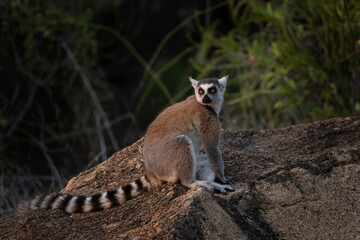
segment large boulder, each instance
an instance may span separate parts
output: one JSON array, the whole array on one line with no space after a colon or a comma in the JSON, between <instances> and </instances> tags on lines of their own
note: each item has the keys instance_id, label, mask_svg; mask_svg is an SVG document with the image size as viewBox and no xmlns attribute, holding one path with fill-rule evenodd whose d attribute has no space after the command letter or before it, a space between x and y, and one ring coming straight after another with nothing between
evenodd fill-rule
<instances>
[{"instance_id":1,"label":"large boulder","mask_svg":"<svg viewBox=\"0 0 360 240\"><path fill-rule=\"evenodd\" d=\"M166 184L159 188L145 193L117 207L99 212L68 215L60 210L38 210L27 213L8 216L0 220L0 239L230 239L360 239L360 117L350 117L333 119L272 130L248 130L233 132L224 131L222 137L222 150L226 174L234 178L236 191L225 195L210 192L202 187L188 189L178 184ZM64 193L90 195L117 188L141 176L144 170L142 154L142 138L131 146L116 153L105 162L74 177L62 191Z\"/></svg>"}]
</instances>

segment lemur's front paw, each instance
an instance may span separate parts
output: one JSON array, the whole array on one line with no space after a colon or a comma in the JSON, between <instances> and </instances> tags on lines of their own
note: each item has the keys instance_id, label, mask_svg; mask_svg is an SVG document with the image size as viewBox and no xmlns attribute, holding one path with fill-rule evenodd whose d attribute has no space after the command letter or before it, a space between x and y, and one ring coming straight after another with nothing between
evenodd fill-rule
<instances>
[{"instance_id":1,"label":"lemur's front paw","mask_svg":"<svg viewBox=\"0 0 360 240\"><path fill-rule=\"evenodd\" d=\"M227 176L225 176L221 181L225 184L233 184L234 182L231 177Z\"/></svg>"}]
</instances>

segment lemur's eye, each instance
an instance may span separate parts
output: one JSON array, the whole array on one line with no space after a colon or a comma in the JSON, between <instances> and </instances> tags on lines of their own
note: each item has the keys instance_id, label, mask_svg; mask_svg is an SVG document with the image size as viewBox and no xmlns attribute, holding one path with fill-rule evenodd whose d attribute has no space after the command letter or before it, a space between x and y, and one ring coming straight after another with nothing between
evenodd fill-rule
<instances>
[{"instance_id":1,"label":"lemur's eye","mask_svg":"<svg viewBox=\"0 0 360 240\"><path fill-rule=\"evenodd\" d=\"M205 94L204 93L204 90L203 89L199 89L198 93L201 95Z\"/></svg>"},{"instance_id":2,"label":"lemur's eye","mask_svg":"<svg viewBox=\"0 0 360 240\"><path fill-rule=\"evenodd\" d=\"M216 89L215 88L211 88L210 91L210 93L214 94L215 92L216 94Z\"/></svg>"}]
</instances>

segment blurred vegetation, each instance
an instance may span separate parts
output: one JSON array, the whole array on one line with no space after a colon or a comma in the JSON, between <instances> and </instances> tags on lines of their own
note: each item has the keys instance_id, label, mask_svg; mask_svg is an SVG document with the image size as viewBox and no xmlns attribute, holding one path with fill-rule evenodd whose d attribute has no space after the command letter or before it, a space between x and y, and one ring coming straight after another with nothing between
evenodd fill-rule
<instances>
[{"instance_id":1,"label":"blurred vegetation","mask_svg":"<svg viewBox=\"0 0 360 240\"><path fill-rule=\"evenodd\" d=\"M191 95L192 89L186 78L190 75L197 79L229 75L226 106L223 113L223 127L230 129L253 128L274 128L340 116L358 115L360 110L360 3L354 0L282 1L278 0L188 1L155 2L151 1L97 1L91 0L35 1L7 0L0 3L0 215L9 214L18 200L36 193L59 190L73 175L107 159L109 155L142 136L147 126L162 109Z\"/></svg>"},{"instance_id":2,"label":"blurred vegetation","mask_svg":"<svg viewBox=\"0 0 360 240\"><path fill-rule=\"evenodd\" d=\"M225 34L218 34L215 22L207 28L203 28L203 36L198 52L207 51L202 58L194 58L189 62L201 73L205 72L207 76L213 71L220 71L225 74L230 73L230 83L228 97L230 105L234 106L234 111L244 128L271 128L323 119L338 116L347 116L360 113L360 55L360 4L356 1L331 1L327 0L315 1L296 1L234 1L229 3L230 16L235 27Z\"/></svg>"}]
</instances>

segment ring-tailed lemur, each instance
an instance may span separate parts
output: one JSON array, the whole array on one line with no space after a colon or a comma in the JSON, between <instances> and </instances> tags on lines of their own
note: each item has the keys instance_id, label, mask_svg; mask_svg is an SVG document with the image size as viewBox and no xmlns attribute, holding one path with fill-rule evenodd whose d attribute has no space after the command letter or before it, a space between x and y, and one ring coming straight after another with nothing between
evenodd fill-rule
<instances>
[{"instance_id":1,"label":"ring-tailed lemur","mask_svg":"<svg viewBox=\"0 0 360 240\"><path fill-rule=\"evenodd\" d=\"M139 195L143 191L160 186L164 182L175 182L179 180L185 187L203 186L209 189L222 192L233 191L232 187L214 182L216 176L224 183L233 183L232 178L224 176L224 170L221 152L219 147L220 137L220 128L218 116L222 106L228 76L218 79L212 78L199 81L189 78L195 91L194 95L179 103L173 105L162 112L148 128L144 142L143 153L146 169L145 175L131 183L118 189L87 197L83 196L75 196L55 193L47 195L40 195L29 201L23 201L18 205L17 212L23 212L40 208L61 209L70 214L77 212L93 212L113 207ZM201 147L205 150L206 154L200 154Z\"/></svg>"}]
</instances>

